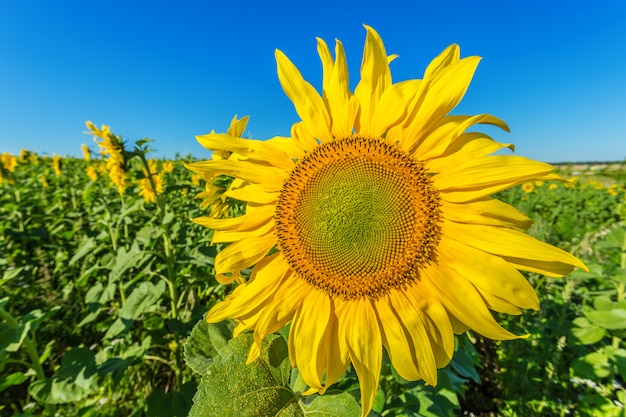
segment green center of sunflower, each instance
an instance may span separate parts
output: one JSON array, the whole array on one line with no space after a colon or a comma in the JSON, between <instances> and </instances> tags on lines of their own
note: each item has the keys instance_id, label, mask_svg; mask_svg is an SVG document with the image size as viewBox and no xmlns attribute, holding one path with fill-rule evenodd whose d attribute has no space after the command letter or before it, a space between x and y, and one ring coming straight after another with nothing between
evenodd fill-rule
<instances>
[{"instance_id":1,"label":"green center of sunflower","mask_svg":"<svg viewBox=\"0 0 626 417\"><path fill-rule=\"evenodd\" d=\"M352 299L363 297L378 298L394 288L402 288L419 278L419 268L434 259L440 236L441 215L438 191L434 188L428 172L421 163L382 139L372 139L353 136L321 145L300 160L283 186L277 205L275 219L279 247L292 268L302 279L331 296Z\"/></svg>"}]
</instances>

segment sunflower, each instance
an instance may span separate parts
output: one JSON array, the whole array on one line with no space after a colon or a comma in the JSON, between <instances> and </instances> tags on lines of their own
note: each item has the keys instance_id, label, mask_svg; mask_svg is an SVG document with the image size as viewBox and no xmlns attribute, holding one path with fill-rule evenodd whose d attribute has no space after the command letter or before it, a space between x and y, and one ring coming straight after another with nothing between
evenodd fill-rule
<instances>
[{"instance_id":1,"label":"sunflower","mask_svg":"<svg viewBox=\"0 0 626 417\"><path fill-rule=\"evenodd\" d=\"M57 155L58 154L53 154L53 169L56 176L60 176L61 174L61 168L62 160L61 156Z\"/></svg>"},{"instance_id":2,"label":"sunflower","mask_svg":"<svg viewBox=\"0 0 626 417\"><path fill-rule=\"evenodd\" d=\"M143 178L139 179L138 183L139 189L139 195L143 197L146 202L156 203L157 195L162 194L163 192L163 179L162 173L157 173L157 161L151 158L148 162L149 171L143 168Z\"/></svg>"},{"instance_id":3,"label":"sunflower","mask_svg":"<svg viewBox=\"0 0 626 417\"><path fill-rule=\"evenodd\" d=\"M534 190L534 186L532 182L527 182L522 185L522 190L526 193L532 193Z\"/></svg>"},{"instance_id":4,"label":"sunflower","mask_svg":"<svg viewBox=\"0 0 626 417\"><path fill-rule=\"evenodd\" d=\"M257 359L263 338L291 322L288 341L290 359L310 388L304 394L324 393L352 364L359 378L363 417L372 409L378 385L384 346L397 373L405 379L437 384L437 370L450 362L454 349L454 335L471 329L486 337L499 340L520 338L496 323L490 311L521 315L521 309L539 309L538 297L519 270L557 277L570 273L574 267L586 268L576 257L524 234L532 221L512 207L490 196L494 193L531 180L560 180L550 165L520 157L490 154L513 145L499 144L483 133L465 131L476 124L491 124L509 131L504 121L487 114L468 116L447 114L462 100L479 61L479 57L460 58L459 46L451 45L429 64L422 78L393 83L389 64L396 56L388 56L379 34L368 26L359 82L353 93L349 90L348 70L342 44L337 40L334 59L326 43L318 38L318 49L323 69L322 91L320 95L281 51L275 51L279 80L301 120L291 127L291 136L260 141L213 133L198 137L200 144L215 152L227 152L238 157L187 164L188 168L207 177L226 175L240 181L240 187L226 190L222 195L247 203L244 216L222 219L201 216L193 221L214 230L213 243L231 243L215 256L216 274L238 277L243 269L252 268L249 280L239 285L232 296L214 306L205 317L210 323L232 318L237 322L235 336L246 330L254 330L254 341L247 362Z\"/></svg>"},{"instance_id":5,"label":"sunflower","mask_svg":"<svg viewBox=\"0 0 626 417\"><path fill-rule=\"evenodd\" d=\"M84 157L84 160L88 162L91 160L91 152L89 148L86 144L82 144L81 147L82 152Z\"/></svg>"},{"instance_id":6,"label":"sunflower","mask_svg":"<svg viewBox=\"0 0 626 417\"><path fill-rule=\"evenodd\" d=\"M128 182L126 171L127 170L124 144L120 138L112 133L109 126L103 125L99 130L91 121L87 121L86 125L90 132L84 132L93 135L102 155L108 155L105 170L104 172L108 172L111 181L117 188L120 195L124 195ZM98 137L102 141L97 141Z\"/></svg>"}]
</instances>

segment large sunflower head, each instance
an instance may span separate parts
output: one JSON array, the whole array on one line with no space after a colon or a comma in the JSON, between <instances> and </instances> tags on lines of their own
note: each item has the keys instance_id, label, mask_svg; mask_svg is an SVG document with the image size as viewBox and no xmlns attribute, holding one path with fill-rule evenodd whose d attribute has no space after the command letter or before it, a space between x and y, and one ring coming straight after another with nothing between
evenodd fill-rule
<instances>
[{"instance_id":1,"label":"large sunflower head","mask_svg":"<svg viewBox=\"0 0 626 417\"><path fill-rule=\"evenodd\" d=\"M351 362L360 380L363 415L367 415L375 400L384 346L395 369L406 380L423 379L433 386L437 381L437 369L449 363L454 349L454 334L471 329L489 338L503 340L517 337L498 325L490 311L520 314L522 309L539 309L538 298L520 270L560 277L583 265L576 257L524 234L532 222L516 209L491 197L496 192L532 180L559 180L549 165L517 156L491 155L509 145L496 142L485 134L466 131L475 124L490 124L508 130L505 123L492 115L449 115L464 95L480 59L476 57L461 58L457 44L447 48L429 64L422 78L393 83L389 64L395 56L389 56L379 35L368 26L359 82L354 91L349 90L348 71L342 43L336 42L334 58L325 42L317 39L323 70L322 94L300 76L300 72L282 52L276 51L279 80L301 120L291 127L291 137L277 137L264 141L242 139L237 135L212 133L197 138L207 148L230 157L188 164L188 168L210 179L223 174L238 180L238 187L225 190L222 196L246 203L245 215L223 219L202 216L194 221L214 230L213 243L231 243L215 257L215 270L220 277L240 276L243 269L252 268L249 280L239 286L233 296L213 307L206 317L211 323L233 317L237 322L236 334L253 329L256 343L251 347L249 362L258 357L261 340L290 322L289 347L290 360L310 387L305 393L323 392L341 376Z\"/></svg>"}]
</instances>

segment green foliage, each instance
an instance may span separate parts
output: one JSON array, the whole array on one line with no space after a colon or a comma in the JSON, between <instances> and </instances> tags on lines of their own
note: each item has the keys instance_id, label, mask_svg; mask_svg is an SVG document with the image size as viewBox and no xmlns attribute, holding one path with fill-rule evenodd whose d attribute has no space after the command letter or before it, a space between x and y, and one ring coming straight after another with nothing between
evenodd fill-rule
<instances>
[{"instance_id":1,"label":"green foliage","mask_svg":"<svg viewBox=\"0 0 626 417\"><path fill-rule=\"evenodd\" d=\"M323 417L360 415L358 378L352 368L324 395L302 395L307 388L297 370L290 368L285 340L288 328L266 339L259 360L245 364L252 338L247 332L233 339L233 322L209 324L201 319L209 307L226 296L233 288L216 284L212 261L220 247L209 246L211 233L188 220L205 214L193 197L204 190L176 158L172 172L163 173L164 191L153 204L139 197L139 180L146 179L148 140L140 140L124 157L130 185L122 196L103 172L93 182L85 175L88 167L99 168L104 162L64 158L61 175L55 176L50 158L40 157L38 164L26 158L0 185L0 416L139 416L162 417L194 415L305 416ZM517 187L498 196L521 209L535 222L529 232L584 259L591 271L577 271L563 280L526 274L540 296L542 310L517 316L498 315L499 322L518 334L531 334L527 340L493 342L474 334L458 336L451 365L439 370L437 387L402 379L385 357L372 417L455 416L623 416L626 399L626 213L625 192L626 170L596 170L575 174L570 166L567 176L578 175L576 188L537 183L529 194ZM230 213L241 213L243 205L226 199ZM222 176L217 185L228 186L230 179ZM158 161L159 173L166 161Z\"/></svg>"}]
</instances>

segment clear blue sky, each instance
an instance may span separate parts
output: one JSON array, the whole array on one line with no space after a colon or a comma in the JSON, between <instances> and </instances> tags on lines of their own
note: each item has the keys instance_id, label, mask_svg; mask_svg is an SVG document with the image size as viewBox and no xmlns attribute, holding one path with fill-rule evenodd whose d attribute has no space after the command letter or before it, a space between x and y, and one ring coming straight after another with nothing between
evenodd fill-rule
<instances>
[{"instance_id":1,"label":"clear blue sky","mask_svg":"<svg viewBox=\"0 0 626 417\"><path fill-rule=\"evenodd\" d=\"M421 77L428 62L450 43L459 43L462 56L479 55L483 58L473 82L456 114L490 113L505 119L513 133L489 131L499 141L516 143L518 154L549 162L626 159L626 3L622 0L596 1L462 1L424 2L319 0L312 2L232 1L58 1L0 0L0 152L18 153L23 147L40 153L79 156L82 142L96 149L91 137L83 134L85 120L108 125L130 143L145 136L154 139L155 157L191 153L198 159L209 155L195 140L195 135L226 130L233 115L251 115L248 133L258 139L287 134L297 116L277 81L273 50L281 48L317 88L321 82L321 68L316 50L316 35L331 45L339 38L346 48L353 86L357 80L365 32L363 22L374 27L383 38L388 52L401 55L392 65L394 81Z\"/></svg>"}]
</instances>

